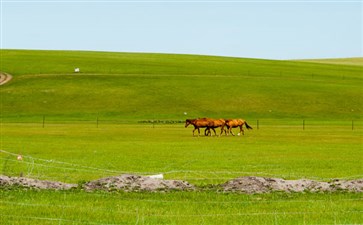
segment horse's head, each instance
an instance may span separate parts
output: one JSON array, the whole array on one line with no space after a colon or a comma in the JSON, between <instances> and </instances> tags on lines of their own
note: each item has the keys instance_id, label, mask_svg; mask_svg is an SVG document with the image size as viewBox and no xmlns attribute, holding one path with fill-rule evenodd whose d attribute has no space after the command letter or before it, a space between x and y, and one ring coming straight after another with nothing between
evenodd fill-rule
<instances>
[{"instance_id":1,"label":"horse's head","mask_svg":"<svg viewBox=\"0 0 363 225\"><path fill-rule=\"evenodd\" d=\"M185 128L189 126L191 124L193 124L194 119L186 119Z\"/></svg>"}]
</instances>

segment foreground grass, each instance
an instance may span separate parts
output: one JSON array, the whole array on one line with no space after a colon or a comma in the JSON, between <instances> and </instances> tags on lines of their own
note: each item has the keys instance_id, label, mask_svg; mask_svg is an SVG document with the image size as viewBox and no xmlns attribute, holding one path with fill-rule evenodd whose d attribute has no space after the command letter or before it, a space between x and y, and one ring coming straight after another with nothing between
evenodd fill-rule
<instances>
[{"instance_id":1,"label":"foreground grass","mask_svg":"<svg viewBox=\"0 0 363 225\"><path fill-rule=\"evenodd\" d=\"M324 194L288 194L278 193L259 195L247 195L206 192L139 193L106 193L102 192L88 193L81 191L30 191L14 190L10 191L0 190L1 224L33 224L37 223L46 224L360 224L363 220L363 195L346 193Z\"/></svg>"}]
</instances>

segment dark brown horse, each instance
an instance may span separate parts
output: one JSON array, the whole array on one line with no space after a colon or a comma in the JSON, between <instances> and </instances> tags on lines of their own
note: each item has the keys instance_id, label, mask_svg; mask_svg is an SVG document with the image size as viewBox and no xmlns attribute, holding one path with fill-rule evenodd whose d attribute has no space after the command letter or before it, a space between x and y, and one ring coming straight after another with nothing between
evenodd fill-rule
<instances>
[{"instance_id":1,"label":"dark brown horse","mask_svg":"<svg viewBox=\"0 0 363 225\"><path fill-rule=\"evenodd\" d=\"M244 135L243 125L245 125L247 129L253 129L252 127L248 125L246 121L242 119L229 119L227 120L226 121L226 125L228 129L228 133L231 133L234 137L234 133L232 132L232 128L239 127L240 127L240 132L238 134L239 136L241 132Z\"/></svg>"},{"instance_id":2,"label":"dark brown horse","mask_svg":"<svg viewBox=\"0 0 363 225\"><path fill-rule=\"evenodd\" d=\"M188 127L191 123L194 127L193 132L193 137L194 135L194 131L197 130L198 130L198 137L200 134L200 128L208 128L213 130L216 135L215 129L213 127L213 120L208 118L202 118L200 119L186 119L185 127Z\"/></svg>"},{"instance_id":3,"label":"dark brown horse","mask_svg":"<svg viewBox=\"0 0 363 225\"><path fill-rule=\"evenodd\" d=\"M226 121L223 119L212 119L211 118L212 122L211 126L206 128L205 133L206 137L207 135L211 135L210 129L214 128L218 128L219 126L221 129L221 133L220 131L219 137L223 132L224 131L226 135L227 133L227 132L224 128L226 125ZM215 134L216 136L216 131Z\"/></svg>"}]
</instances>

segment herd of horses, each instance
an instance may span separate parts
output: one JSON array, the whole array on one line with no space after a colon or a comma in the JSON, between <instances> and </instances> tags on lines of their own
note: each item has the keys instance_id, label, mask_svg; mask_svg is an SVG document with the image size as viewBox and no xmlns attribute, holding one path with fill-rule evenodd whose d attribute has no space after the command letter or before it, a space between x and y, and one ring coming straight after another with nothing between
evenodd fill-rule
<instances>
[{"instance_id":1,"label":"herd of horses","mask_svg":"<svg viewBox=\"0 0 363 225\"><path fill-rule=\"evenodd\" d=\"M194 135L195 130L198 130L198 136L200 136L200 128L206 128L204 134L206 136L210 135L211 136L212 134L210 130L214 131L214 134L217 136L215 129L216 128L220 127L221 129L219 136L224 132L227 136L230 132L234 137L234 133L232 132L232 128L240 127L240 131L238 134L239 136L241 132L243 136L244 134L243 126L244 124L247 129L252 129L252 127L248 125L246 121L242 119L219 119L203 118L200 118L196 119L186 119L185 127L189 127L187 126L192 125L194 126L193 133L193 137Z\"/></svg>"}]
</instances>

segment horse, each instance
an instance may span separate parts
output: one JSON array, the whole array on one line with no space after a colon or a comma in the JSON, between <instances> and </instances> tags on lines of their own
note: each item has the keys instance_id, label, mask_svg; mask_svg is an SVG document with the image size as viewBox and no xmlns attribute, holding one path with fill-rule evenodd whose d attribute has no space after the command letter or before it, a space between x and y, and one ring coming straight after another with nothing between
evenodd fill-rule
<instances>
[{"instance_id":1,"label":"horse","mask_svg":"<svg viewBox=\"0 0 363 225\"><path fill-rule=\"evenodd\" d=\"M243 125L245 125L247 129L254 129L246 123L248 122L242 119L229 119L227 120L226 121L226 125L228 129L228 133L231 133L234 137L234 133L232 132L232 128L240 127L240 132L238 134L239 136L241 132L244 135Z\"/></svg>"},{"instance_id":2,"label":"horse","mask_svg":"<svg viewBox=\"0 0 363 225\"><path fill-rule=\"evenodd\" d=\"M206 118L202 118L200 119L186 119L185 128L189 126L191 123L194 127L193 132L193 137L194 135L195 130L198 130L198 136L200 136L200 129L198 128L206 128L212 129L216 135L216 132L213 126L214 124L212 119ZM206 135L206 131L205 132Z\"/></svg>"},{"instance_id":3,"label":"horse","mask_svg":"<svg viewBox=\"0 0 363 225\"><path fill-rule=\"evenodd\" d=\"M213 123L211 127L207 127L205 131L205 134L206 136L211 135L210 129L215 128L221 127L221 131L219 135L220 136L223 132L224 131L226 135L227 133L227 132L224 128L226 125L226 121L223 119L213 119L212 121ZM215 134L216 136L216 131Z\"/></svg>"}]
</instances>

